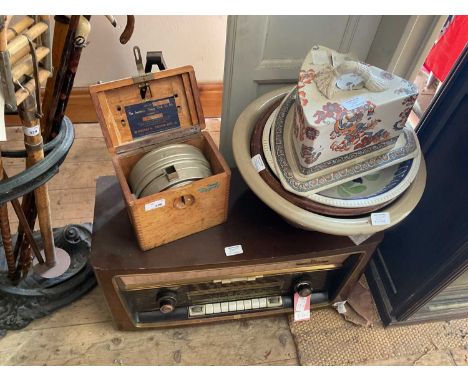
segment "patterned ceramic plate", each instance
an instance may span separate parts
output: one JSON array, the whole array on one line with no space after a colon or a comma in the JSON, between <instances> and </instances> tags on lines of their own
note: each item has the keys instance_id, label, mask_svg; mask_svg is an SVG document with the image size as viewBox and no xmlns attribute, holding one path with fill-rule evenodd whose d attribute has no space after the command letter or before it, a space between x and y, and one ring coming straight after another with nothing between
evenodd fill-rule
<instances>
[{"instance_id":1,"label":"patterned ceramic plate","mask_svg":"<svg viewBox=\"0 0 468 382\"><path fill-rule=\"evenodd\" d=\"M295 89L283 100L278 110L272 129L271 146L275 171L285 189L298 195L304 196L321 203L327 202L331 205L343 207L347 206L352 207L371 205L381 203L388 197L386 193L370 199L364 198L353 201L350 206L346 200L329 198L330 200L320 195L314 195L319 192L376 172L416 157L420 150L413 130L409 125L404 129L394 148L388 152L363 161L350 161L350 166L333 172L315 177L312 175L305 177L301 175L299 170L295 167L294 152L292 144L292 133L294 120L293 115L293 107L296 95ZM416 165L415 172L419 169Z\"/></svg>"},{"instance_id":2,"label":"patterned ceramic plate","mask_svg":"<svg viewBox=\"0 0 468 382\"><path fill-rule=\"evenodd\" d=\"M353 180L325 190L313 195L313 200L327 205L346 208L362 207L364 205L368 206L377 203L382 203L395 198L407 189L415 177L418 171L421 157L418 154L414 159L410 159L399 164L391 166L373 173L357 178Z\"/></svg>"}]
</instances>

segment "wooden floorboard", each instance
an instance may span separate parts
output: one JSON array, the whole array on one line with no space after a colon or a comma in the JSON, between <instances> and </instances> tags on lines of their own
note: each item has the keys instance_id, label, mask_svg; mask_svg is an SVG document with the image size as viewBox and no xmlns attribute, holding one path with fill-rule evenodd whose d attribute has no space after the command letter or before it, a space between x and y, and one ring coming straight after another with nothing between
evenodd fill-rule
<instances>
[{"instance_id":1,"label":"wooden floorboard","mask_svg":"<svg viewBox=\"0 0 468 382\"><path fill-rule=\"evenodd\" d=\"M159 330L151 330L136 332L125 332L114 330L101 290L97 288L83 298L45 318L36 321L21 331L9 332L0 342L0 364L5 365L179 365L252 365L297 364L296 352L286 317L236 321L221 324Z\"/></svg>"}]
</instances>

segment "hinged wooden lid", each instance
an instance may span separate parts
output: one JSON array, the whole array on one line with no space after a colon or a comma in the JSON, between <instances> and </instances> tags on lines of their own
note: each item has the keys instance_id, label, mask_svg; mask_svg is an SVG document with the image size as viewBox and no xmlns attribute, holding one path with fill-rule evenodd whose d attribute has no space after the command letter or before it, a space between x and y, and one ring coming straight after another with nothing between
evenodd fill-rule
<instances>
[{"instance_id":1,"label":"hinged wooden lid","mask_svg":"<svg viewBox=\"0 0 468 382\"><path fill-rule=\"evenodd\" d=\"M95 85L89 87L90 92L108 149L111 153L127 151L135 147L145 146L145 140L154 142L160 137L162 141L168 136L167 132L171 131L177 135L191 134L198 129L191 128L198 125L200 129L205 129L205 122L199 96L198 88L193 67L187 66L147 74L143 76L123 79Z\"/></svg>"}]
</instances>

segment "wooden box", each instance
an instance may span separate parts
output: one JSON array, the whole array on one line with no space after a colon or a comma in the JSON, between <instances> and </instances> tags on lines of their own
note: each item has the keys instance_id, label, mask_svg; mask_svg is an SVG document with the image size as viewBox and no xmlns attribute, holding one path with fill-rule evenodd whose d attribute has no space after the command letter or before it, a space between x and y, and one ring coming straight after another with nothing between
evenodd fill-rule
<instances>
[{"instance_id":1,"label":"wooden box","mask_svg":"<svg viewBox=\"0 0 468 382\"><path fill-rule=\"evenodd\" d=\"M230 179L230 169L209 134L203 131L205 124L194 71L190 65L132 78L128 78L101 84L90 86L90 92L104 136L123 194L128 213L141 249L147 250L219 224L226 221ZM143 155L155 148L172 143L184 143L199 147L210 163L213 175L179 188L171 189L138 199L131 191L128 180L131 169Z\"/></svg>"}]
</instances>

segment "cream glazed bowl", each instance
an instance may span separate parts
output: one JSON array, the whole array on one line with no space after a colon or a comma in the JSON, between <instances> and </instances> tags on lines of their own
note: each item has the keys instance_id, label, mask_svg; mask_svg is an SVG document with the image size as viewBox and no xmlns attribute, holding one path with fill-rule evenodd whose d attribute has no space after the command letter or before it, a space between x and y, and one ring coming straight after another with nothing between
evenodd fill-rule
<instances>
[{"instance_id":1,"label":"cream glazed bowl","mask_svg":"<svg viewBox=\"0 0 468 382\"><path fill-rule=\"evenodd\" d=\"M266 204L285 219L294 225L306 230L317 231L337 235L347 235L370 234L381 231L401 222L415 208L422 196L426 180L426 169L424 159L421 157L421 163L415 179L410 186L395 202L379 211L389 213L390 223L383 225L373 225L371 221L371 214L357 218L344 218L328 217L302 209L287 201L271 189L263 180L252 163L249 147L252 132L259 117L276 102L282 100L291 89L290 85L268 93L258 98L246 107L238 118L234 127L232 141L233 153L235 161L243 178L252 191Z\"/></svg>"}]
</instances>

